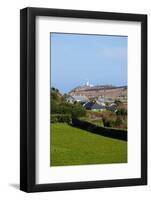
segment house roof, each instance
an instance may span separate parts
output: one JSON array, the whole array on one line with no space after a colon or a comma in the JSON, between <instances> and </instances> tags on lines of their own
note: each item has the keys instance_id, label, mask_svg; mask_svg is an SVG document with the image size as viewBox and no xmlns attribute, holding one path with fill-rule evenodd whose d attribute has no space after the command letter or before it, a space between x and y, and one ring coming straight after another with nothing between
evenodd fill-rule
<instances>
[{"instance_id":1,"label":"house roof","mask_svg":"<svg viewBox=\"0 0 151 200\"><path fill-rule=\"evenodd\" d=\"M108 105L108 110L113 111L113 112L117 110L117 105L114 103L112 103L109 107Z\"/></svg>"},{"instance_id":2,"label":"house roof","mask_svg":"<svg viewBox=\"0 0 151 200\"><path fill-rule=\"evenodd\" d=\"M67 100L73 100L75 99L71 96L66 97Z\"/></svg>"},{"instance_id":3,"label":"house roof","mask_svg":"<svg viewBox=\"0 0 151 200\"><path fill-rule=\"evenodd\" d=\"M93 102L91 101L87 103L83 106L87 109L97 109L95 110L99 109L98 110L102 109L106 108L105 107L101 105L96 102Z\"/></svg>"},{"instance_id":4,"label":"house roof","mask_svg":"<svg viewBox=\"0 0 151 200\"><path fill-rule=\"evenodd\" d=\"M92 106L91 110L92 109L104 109L105 107L96 103Z\"/></svg>"}]
</instances>

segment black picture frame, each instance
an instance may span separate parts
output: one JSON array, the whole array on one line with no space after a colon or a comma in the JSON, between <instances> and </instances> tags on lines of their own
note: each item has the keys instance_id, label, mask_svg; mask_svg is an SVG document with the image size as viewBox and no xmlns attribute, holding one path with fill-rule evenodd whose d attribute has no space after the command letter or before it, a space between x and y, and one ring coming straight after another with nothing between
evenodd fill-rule
<instances>
[{"instance_id":1,"label":"black picture frame","mask_svg":"<svg viewBox=\"0 0 151 200\"><path fill-rule=\"evenodd\" d=\"M55 9L41 8L35 8L29 7L27 8L21 9L20 14L20 190L27 192L40 192L49 191L81 189L115 187L127 186L140 185L147 185L147 15L139 14L112 13L110 12L98 12L92 11ZM49 16L60 17L77 18L92 19L115 20L135 22L141 22L141 156L141 178L124 179L116 180L108 180L77 182L63 183L41 184L36 184L35 179L36 179L35 175L36 169L35 156L36 152L35 147L36 143L35 142L36 133L35 124L35 110L36 112L35 103L36 99L35 90L36 85L35 84L36 77L35 72L36 72L35 57L35 20L37 16Z\"/></svg>"}]
</instances>

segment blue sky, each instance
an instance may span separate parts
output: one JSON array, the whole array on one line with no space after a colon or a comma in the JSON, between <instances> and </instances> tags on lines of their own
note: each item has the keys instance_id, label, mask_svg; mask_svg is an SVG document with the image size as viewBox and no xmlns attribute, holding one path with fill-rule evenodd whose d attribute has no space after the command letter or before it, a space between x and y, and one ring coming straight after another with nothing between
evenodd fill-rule
<instances>
[{"instance_id":1,"label":"blue sky","mask_svg":"<svg viewBox=\"0 0 151 200\"><path fill-rule=\"evenodd\" d=\"M111 84L117 86L127 85L127 49L128 37L124 36L118 36L96 35L74 34L55 33L51 33L50 36L51 45L50 49L51 49L50 53L51 55L50 59L51 67L51 86L58 88L62 93L66 93L75 87L80 85L84 85L88 81L94 85L98 85Z\"/></svg>"}]
</instances>

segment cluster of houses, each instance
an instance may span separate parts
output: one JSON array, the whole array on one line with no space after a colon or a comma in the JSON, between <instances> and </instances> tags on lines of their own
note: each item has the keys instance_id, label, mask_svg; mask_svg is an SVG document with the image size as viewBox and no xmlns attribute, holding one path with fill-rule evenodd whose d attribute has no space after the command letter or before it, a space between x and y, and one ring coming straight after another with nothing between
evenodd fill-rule
<instances>
[{"instance_id":1,"label":"cluster of houses","mask_svg":"<svg viewBox=\"0 0 151 200\"><path fill-rule=\"evenodd\" d=\"M113 99L105 99L104 97L100 97L96 100L97 99L91 99L91 100L89 99L85 96L79 95L81 96L67 96L66 99L67 102L73 104L77 102L78 103L82 104L84 108L85 107L87 110L98 111L102 111L109 110L113 112L116 112L117 110L117 106L114 102ZM107 103L108 105L105 104Z\"/></svg>"}]
</instances>

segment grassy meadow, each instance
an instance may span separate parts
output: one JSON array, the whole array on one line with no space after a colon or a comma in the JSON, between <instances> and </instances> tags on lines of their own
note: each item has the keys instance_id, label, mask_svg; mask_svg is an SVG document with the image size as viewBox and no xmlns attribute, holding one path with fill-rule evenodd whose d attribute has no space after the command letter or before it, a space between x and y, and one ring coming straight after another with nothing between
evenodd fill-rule
<instances>
[{"instance_id":1,"label":"grassy meadow","mask_svg":"<svg viewBox=\"0 0 151 200\"><path fill-rule=\"evenodd\" d=\"M127 142L125 141L120 140L102 136L88 132L89 131L82 130L71 126L65 123L52 123L51 126L51 132L50 130L51 138L50 161L50 165L53 166L79 165L96 164L119 163L126 163L127 161Z\"/></svg>"}]
</instances>

